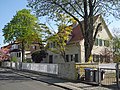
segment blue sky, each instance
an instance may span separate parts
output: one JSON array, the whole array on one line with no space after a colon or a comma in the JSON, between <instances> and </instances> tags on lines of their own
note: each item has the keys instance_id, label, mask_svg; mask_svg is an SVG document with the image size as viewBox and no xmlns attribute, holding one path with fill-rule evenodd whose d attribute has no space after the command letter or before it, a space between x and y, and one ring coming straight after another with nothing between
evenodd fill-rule
<instances>
[{"instance_id":1,"label":"blue sky","mask_svg":"<svg viewBox=\"0 0 120 90\"><path fill-rule=\"evenodd\" d=\"M3 41L4 39L2 35L3 35L2 30L4 28L4 24L5 26L12 18L16 13L16 11L18 11L24 8L28 8L26 7L27 3L27 0L0 0L0 47L4 45ZM120 28L119 23L120 25L120 20L118 21L117 21L112 17L108 18L111 20L109 21L114 21L109 25L108 26L108 27L112 33L112 29L115 27L116 28Z\"/></svg>"},{"instance_id":2,"label":"blue sky","mask_svg":"<svg viewBox=\"0 0 120 90\"><path fill-rule=\"evenodd\" d=\"M16 11L18 11L24 8L28 8L26 7L27 3L27 0L0 0L0 47L4 45L3 40L4 39L2 35L3 35L2 30L4 28L4 24L5 26L12 18L16 13Z\"/></svg>"}]
</instances>

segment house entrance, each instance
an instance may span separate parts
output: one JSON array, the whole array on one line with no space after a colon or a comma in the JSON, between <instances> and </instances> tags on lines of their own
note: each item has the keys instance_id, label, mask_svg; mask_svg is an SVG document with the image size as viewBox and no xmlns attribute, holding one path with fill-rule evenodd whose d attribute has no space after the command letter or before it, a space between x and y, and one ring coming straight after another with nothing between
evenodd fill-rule
<instances>
[{"instance_id":1,"label":"house entrance","mask_svg":"<svg viewBox=\"0 0 120 90\"><path fill-rule=\"evenodd\" d=\"M49 63L53 63L53 55L49 55Z\"/></svg>"}]
</instances>

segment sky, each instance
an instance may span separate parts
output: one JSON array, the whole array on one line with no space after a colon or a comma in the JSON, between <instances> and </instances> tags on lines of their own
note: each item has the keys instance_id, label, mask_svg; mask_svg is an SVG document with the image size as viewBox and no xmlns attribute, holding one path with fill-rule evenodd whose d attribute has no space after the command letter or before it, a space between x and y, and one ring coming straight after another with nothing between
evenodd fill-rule
<instances>
[{"instance_id":1,"label":"sky","mask_svg":"<svg viewBox=\"0 0 120 90\"><path fill-rule=\"evenodd\" d=\"M3 45L7 45L3 43L4 37L1 35L3 35L2 30L4 28L4 24L5 26L13 17L16 13L16 12L25 8L28 8L26 7L27 3L27 0L0 0L0 47L5 46ZM109 17L109 21L111 22L112 20L112 23L108 25L108 27L112 33L113 28L120 28L119 24L120 26L120 20L117 20L112 17Z\"/></svg>"},{"instance_id":2,"label":"sky","mask_svg":"<svg viewBox=\"0 0 120 90\"><path fill-rule=\"evenodd\" d=\"M5 26L9 21L10 23L10 21L16 13L16 12L25 8L28 8L26 7L27 3L27 0L0 0L0 47L6 45L3 43L4 37L1 35L3 35L2 30L4 28L4 24Z\"/></svg>"}]
</instances>

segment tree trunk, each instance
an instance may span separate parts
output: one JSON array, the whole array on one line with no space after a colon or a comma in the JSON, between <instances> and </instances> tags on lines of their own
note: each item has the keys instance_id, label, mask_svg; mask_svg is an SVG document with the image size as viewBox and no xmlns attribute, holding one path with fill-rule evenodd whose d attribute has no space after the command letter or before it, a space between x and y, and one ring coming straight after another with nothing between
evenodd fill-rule
<instances>
[{"instance_id":1,"label":"tree trunk","mask_svg":"<svg viewBox=\"0 0 120 90\"><path fill-rule=\"evenodd\" d=\"M67 62L66 59L66 54L64 50L61 55L64 61Z\"/></svg>"},{"instance_id":2,"label":"tree trunk","mask_svg":"<svg viewBox=\"0 0 120 90\"><path fill-rule=\"evenodd\" d=\"M24 48L25 50L24 41L22 41L21 45L22 43L22 63L24 61L25 57L25 53Z\"/></svg>"},{"instance_id":3,"label":"tree trunk","mask_svg":"<svg viewBox=\"0 0 120 90\"><path fill-rule=\"evenodd\" d=\"M84 41L85 39L84 43L85 49L85 62L88 62L89 60L89 56L90 58L91 53L94 43L93 33L94 29L93 24L93 16L92 15L88 17L88 20L86 20L86 24L84 25L85 29L85 36ZM86 25L87 25L87 26L86 27Z\"/></svg>"},{"instance_id":4,"label":"tree trunk","mask_svg":"<svg viewBox=\"0 0 120 90\"><path fill-rule=\"evenodd\" d=\"M90 57L94 42L93 34L94 28L93 23L94 25L93 20L93 16L94 18L93 13L93 9L92 2L93 1L89 0L89 11L88 9L87 4L87 0L84 0L84 13L85 11L84 19L84 27L85 33L84 38L84 42L85 56L85 62L88 62L89 61L89 57ZM88 13L89 12L89 15Z\"/></svg>"}]
</instances>

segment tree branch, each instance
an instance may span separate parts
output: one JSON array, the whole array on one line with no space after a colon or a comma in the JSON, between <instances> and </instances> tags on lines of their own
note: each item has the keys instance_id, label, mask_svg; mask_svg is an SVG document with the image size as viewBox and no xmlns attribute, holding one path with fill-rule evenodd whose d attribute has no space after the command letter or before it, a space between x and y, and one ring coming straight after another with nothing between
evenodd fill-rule
<instances>
[{"instance_id":1,"label":"tree branch","mask_svg":"<svg viewBox=\"0 0 120 90\"><path fill-rule=\"evenodd\" d=\"M89 0L89 16L93 15L93 9L92 0Z\"/></svg>"},{"instance_id":2,"label":"tree branch","mask_svg":"<svg viewBox=\"0 0 120 90\"><path fill-rule=\"evenodd\" d=\"M80 25L83 37L84 37L84 32L82 24L79 20L78 18L77 18L69 12L63 7L61 7L63 6L55 2L52 2L55 4L65 11L65 12L76 20L79 24Z\"/></svg>"},{"instance_id":3,"label":"tree branch","mask_svg":"<svg viewBox=\"0 0 120 90\"><path fill-rule=\"evenodd\" d=\"M80 6L76 0L75 0L75 4L78 6L81 11L81 13L85 14L84 13L82 7Z\"/></svg>"},{"instance_id":4,"label":"tree branch","mask_svg":"<svg viewBox=\"0 0 120 90\"><path fill-rule=\"evenodd\" d=\"M80 14L74 7L71 3L69 3L71 7L75 10L77 14L81 16L83 18L84 18L83 15Z\"/></svg>"},{"instance_id":5,"label":"tree branch","mask_svg":"<svg viewBox=\"0 0 120 90\"><path fill-rule=\"evenodd\" d=\"M93 5L94 8L96 4L96 0L94 0Z\"/></svg>"},{"instance_id":6,"label":"tree branch","mask_svg":"<svg viewBox=\"0 0 120 90\"><path fill-rule=\"evenodd\" d=\"M101 24L100 22L97 26L96 31L95 29L95 33L93 37L93 38L95 42L96 35L97 37L98 30Z\"/></svg>"},{"instance_id":7,"label":"tree branch","mask_svg":"<svg viewBox=\"0 0 120 90\"><path fill-rule=\"evenodd\" d=\"M88 17L87 5L87 0L83 0L84 4L84 10L85 16L84 14L85 17L83 18Z\"/></svg>"}]
</instances>

